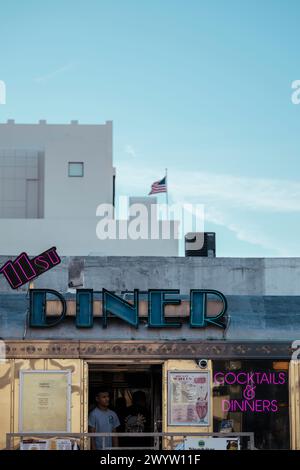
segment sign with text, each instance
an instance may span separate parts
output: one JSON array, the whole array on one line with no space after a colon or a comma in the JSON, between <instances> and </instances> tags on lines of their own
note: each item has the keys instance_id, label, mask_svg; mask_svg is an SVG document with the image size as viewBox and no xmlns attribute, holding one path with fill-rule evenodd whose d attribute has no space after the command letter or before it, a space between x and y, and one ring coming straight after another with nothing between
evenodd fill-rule
<instances>
[{"instance_id":1,"label":"sign with text","mask_svg":"<svg viewBox=\"0 0 300 470\"><path fill-rule=\"evenodd\" d=\"M71 391L71 371L22 370L20 373L20 403L19 432L70 432Z\"/></svg>"},{"instance_id":2,"label":"sign with text","mask_svg":"<svg viewBox=\"0 0 300 470\"><path fill-rule=\"evenodd\" d=\"M14 261L8 260L0 269L0 271L5 277L12 289L16 289L38 277L41 274L49 270L60 263L61 260L56 251L56 247L52 247L34 258L30 259L28 255L24 252L19 255Z\"/></svg>"},{"instance_id":3,"label":"sign with text","mask_svg":"<svg viewBox=\"0 0 300 470\"><path fill-rule=\"evenodd\" d=\"M168 425L181 426L210 426L210 376L209 371L183 372L168 371Z\"/></svg>"},{"instance_id":4,"label":"sign with text","mask_svg":"<svg viewBox=\"0 0 300 470\"><path fill-rule=\"evenodd\" d=\"M189 320L191 328L204 328L211 326L226 329L226 320L227 302L225 296L220 292L208 289L191 289L190 293L189 308ZM52 289L29 289L29 323L32 328L46 328L58 325L65 319L67 311L67 302L62 294ZM102 326L106 329L113 316L138 329L140 319L140 311L141 303L138 289L134 289L132 302L130 302L110 291L102 288ZM166 321L165 310L168 305L181 307L180 291L176 289L149 289L147 297L148 311L148 326L152 328L180 328L183 323L172 321ZM93 289L77 289L76 294L76 310L75 323L77 328L92 328L94 323L94 294ZM60 306L54 318L47 314L47 300L49 296L56 298ZM211 296L218 299L218 309L213 316L208 311L208 303Z\"/></svg>"},{"instance_id":5,"label":"sign with text","mask_svg":"<svg viewBox=\"0 0 300 470\"><path fill-rule=\"evenodd\" d=\"M213 437L204 437L201 436L197 437L187 437L184 442L184 450L192 450L196 449L205 450L240 450L240 442L239 438Z\"/></svg>"}]
</instances>

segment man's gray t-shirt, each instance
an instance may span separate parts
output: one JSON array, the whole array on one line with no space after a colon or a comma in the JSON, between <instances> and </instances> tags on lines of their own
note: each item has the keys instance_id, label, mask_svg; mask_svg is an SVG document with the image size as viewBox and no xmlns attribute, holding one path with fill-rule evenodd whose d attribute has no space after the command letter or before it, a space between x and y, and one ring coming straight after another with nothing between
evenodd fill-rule
<instances>
[{"instance_id":1,"label":"man's gray t-shirt","mask_svg":"<svg viewBox=\"0 0 300 470\"><path fill-rule=\"evenodd\" d=\"M114 411L108 409L108 410L104 411L96 407L89 415L89 420L88 425L95 428L95 432L107 432L111 433L116 428L121 425L117 415ZM103 437L96 437L95 439L96 449L103 449ZM105 437L105 447L112 447L112 437Z\"/></svg>"}]
</instances>

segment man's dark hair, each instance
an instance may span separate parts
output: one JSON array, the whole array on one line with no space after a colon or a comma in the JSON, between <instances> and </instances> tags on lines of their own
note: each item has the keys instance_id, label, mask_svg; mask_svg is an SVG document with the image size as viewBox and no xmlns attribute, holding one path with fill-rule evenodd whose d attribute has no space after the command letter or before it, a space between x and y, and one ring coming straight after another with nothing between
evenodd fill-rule
<instances>
[{"instance_id":1,"label":"man's dark hair","mask_svg":"<svg viewBox=\"0 0 300 470\"><path fill-rule=\"evenodd\" d=\"M96 397L100 394L108 393L108 394L110 393L108 388L102 387L103 388L99 388L96 393Z\"/></svg>"}]
</instances>

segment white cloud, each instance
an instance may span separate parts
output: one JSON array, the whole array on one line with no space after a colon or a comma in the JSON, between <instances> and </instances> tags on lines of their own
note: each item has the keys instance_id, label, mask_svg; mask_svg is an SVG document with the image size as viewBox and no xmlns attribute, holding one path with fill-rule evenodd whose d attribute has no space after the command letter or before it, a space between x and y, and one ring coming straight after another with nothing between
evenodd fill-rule
<instances>
[{"instance_id":1,"label":"white cloud","mask_svg":"<svg viewBox=\"0 0 300 470\"><path fill-rule=\"evenodd\" d=\"M170 188L176 196L183 194L184 198L195 199L199 202L212 203L220 203L228 205L233 208L243 208L249 210L275 212L300 212L300 182L287 180L239 177L231 175L199 172L178 172L176 171L172 173L172 179L169 183Z\"/></svg>"},{"instance_id":2,"label":"white cloud","mask_svg":"<svg viewBox=\"0 0 300 470\"><path fill-rule=\"evenodd\" d=\"M45 82L67 71L72 68L74 64L72 63L68 63L58 68L57 69L42 76L36 77L35 76L34 80L36 83L40 83Z\"/></svg>"},{"instance_id":3,"label":"white cloud","mask_svg":"<svg viewBox=\"0 0 300 470\"><path fill-rule=\"evenodd\" d=\"M205 213L205 219L207 222L211 222L217 225L222 226L234 233L237 239L251 244L256 245L268 250L274 250L278 256L289 256L289 251L276 240L276 237L269 237L259 225L251 220L246 223L245 222L241 223L236 219L236 214L229 214L224 212L222 213L215 209L206 206Z\"/></svg>"},{"instance_id":4,"label":"white cloud","mask_svg":"<svg viewBox=\"0 0 300 470\"><path fill-rule=\"evenodd\" d=\"M131 156L132 157L136 158L137 157L136 152L132 145L126 145L125 149L125 153Z\"/></svg>"},{"instance_id":5,"label":"white cloud","mask_svg":"<svg viewBox=\"0 0 300 470\"><path fill-rule=\"evenodd\" d=\"M282 179L254 178L241 177L227 174L220 174L186 170L182 171L169 169L169 180L168 184L170 199L175 203L196 203L205 205L205 220L226 228L235 234L236 238L254 245L264 248L268 251L272 250L279 256L296 256L295 246L283 244L275 230L271 230L266 218L271 214L278 215L278 221L283 214L296 215L300 210L300 182ZM149 187L153 181L159 177L162 169L144 168L140 165L134 166L121 164L117 166L119 191L146 194ZM258 212L264 217L257 217Z\"/></svg>"}]
</instances>

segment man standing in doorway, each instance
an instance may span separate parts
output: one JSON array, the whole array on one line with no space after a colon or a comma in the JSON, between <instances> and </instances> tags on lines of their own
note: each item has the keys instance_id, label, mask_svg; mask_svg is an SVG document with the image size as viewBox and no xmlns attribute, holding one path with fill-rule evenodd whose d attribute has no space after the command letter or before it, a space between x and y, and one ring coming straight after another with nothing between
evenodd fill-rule
<instances>
[{"instance_id":1,"label":"man standing in doorway","mask_svg":"<svg viewBox=\"0 0 300 470\"><path fill-rule=\"evenodd\" d=\"M103 389L98 391L96 397L95 396L97 407L89 414L89 432L93 433L96 432L105 432L110 433L115 432L116 429L120 424L119 418L115 412L109 409L109 403L110 399L108 390ZM101 437L97 437L95 438L91 438L91 450L99 450L103 449L103 443L105 440L105 447L118 447L118 437L105 437L104 439Z\"/></svg>"}]
</instances>

